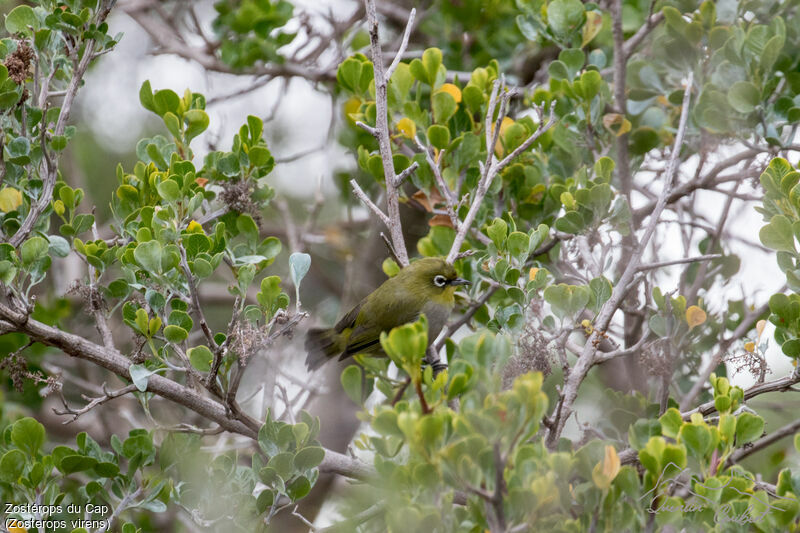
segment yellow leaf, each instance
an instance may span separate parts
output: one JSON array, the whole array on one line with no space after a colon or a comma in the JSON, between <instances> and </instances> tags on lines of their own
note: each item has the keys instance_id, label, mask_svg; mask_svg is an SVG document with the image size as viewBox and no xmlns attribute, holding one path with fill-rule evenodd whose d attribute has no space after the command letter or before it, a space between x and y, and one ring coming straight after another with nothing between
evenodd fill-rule
<instances>
[{"instance_id":1,"label":"yellow leaf","mask_svg":"<svg viewBox=\"0 0 800 533\"><path fill-rule=\"evenodd\" d=\"M755 350L755 343L751 341L750 342L746 342L744 345L745 350L750 353L753 353Z\"/></svg>"},{"instance_id":2,"label":"yellow leaf","mask_svg":"<svg viewBox=\"0 0 800 533\"><path fill-rule=\"evenodd\" d=\"M608 489L620 470L620 460L614 447L607 444L605 448L605 454L604 459L595 466L592 473L592 477L595 484L599 488L604 490Z\"/></svg>"},{"instance_id":3,"label":"yellow leaf","mask_svg":"<svg viewBox=\"0 0 800 533\"><path fill-rule=\"evenodd\" d=\"M505 132L509 127L515 123L514 120L506 116L501 122L498 139L495 145L495 153L498 157L502 157L504 154L504 149L501 143L501 140ZM494 124L492 127L492 132L494 132Z\"/></svg>"},{"instance_id":4,"label":"yellow leaf","mask_svg":"<svg viewBox=\"0 0 800 533\"><path fill-rule=\"evenodd\" d=\"M16 210L16 208L20 206L22 202L22 196L19 190L12 187L6 187L0 191L0 211L7 213Z\"/></svg>"},{"instance_id":5,"label":"yellow leaf","mask_svg":"<svg viewBox=\"0 0 800 533\"><path fill-rule=\"evenodd\" d=\"M764 319L758 321L756 325L756 328L758 335L759 340L760 338L763 333L766 326L766 320L762 320Z\"/></svg>"},{"instance_id":6,"label":"yellow leaf","mask_svg":"<svg viewBox=\"0 0 800 533\"><path fill-rule=\"evenodd\" d=\"M603 24L602 15L596 11L586 11L585 15L586 17L586 21L583 27L582 34L582 42L581 47L585 46L594 39L601 29Z\"/></svg>"},{"instance_id":7,"label":"yellow leaf","mask_svg":"<svg viewBox=\"0 0 800 533\"><path fill-rule=\"evenodd\" d=\"M441 86L437 92L446 92L452 96L456 103L461 103L462 97L461 90L455 85L450 83L446 83Z\"/></svg>"},{"instance_id":8,"label":"yellow leaf","mask_svg":"<svg viewBox=\"0 0 800 533\"><path fill-rule=\"evenodd\" d=\"M416 134L416 125L410 118L404 117L398 121L397 126L398 131L404 136L410 139L415 138Z\"/></svg>"},{"instance_id":9,"label":"yellow leaf","mask_svg":"<svg viewBox=\"0 0 800 533\"><path fill-rule=\"evenodd\" d=\"M199 187L204 188L206 187L204 186L208 183L208 179L204 178L197 178L196 177L195 182Z\"/></svg>"},{"instance_id":10,"label":"yellow leaf","mask_svg":"<svg viewBox=\"0 0 800 533\"><path fill-rule=\"evenodd\" d=\"M699 325L703 324L706 320L707 316L705 311L699 307L694 305L689 307L686 311L686 320L689 326L690 330Z\"/></svg>"},{"instance_id":11,"label":"yellow leaf","mask_svg":"<svg viewBox=\"0 0 800 533\"><path fill-rule=\"evenodd\" d=\"M60 199L53 202L53 208L56 213L60 216L64 214L65 210L65 205Z\"/></svg>"},{"instance_id":12,"label":"yellow leaf","mask_svg":"<svg viewBox=\"0 0 800 533\"><path fill-rule=\"evenodd\" d=\"M604 115L603 120L604 126L618 137L627 133L631 130L631 123L623 115L616 113L611 113Z\"/></svg>"},{"instance_id":13,"label":"yellow leaf","mask_svg":"<svg viewBox=\"0 0 800 533\"><path fill-rule=\"evenodd\" d=\"M351 115L355 114L359 111L361 104L361 100L357 98L353 97L345 102L343 106L344 115L352 122L354 121Z\"/></svg>"},{"instance_id":14,"label":"yellow leaf","mask_svg":"<svg viewBox=\"0 0 800 533\"><path fill-rule=\"evenodd\" d=\"M187 232L192 233L203 233L203 229L201 224L194 220L191 220L189 224L187 226Z\"/></svg>"},{"instance_id":15,"label":"yellow leaf","mask_svg":"<svg viewBox=\"0 0 800 533\"><path fill-rule=\"evenodd\" d=\"M534 280L540 268L532 267L529 272L529 280Z\"/></svg>"}]
</instances>

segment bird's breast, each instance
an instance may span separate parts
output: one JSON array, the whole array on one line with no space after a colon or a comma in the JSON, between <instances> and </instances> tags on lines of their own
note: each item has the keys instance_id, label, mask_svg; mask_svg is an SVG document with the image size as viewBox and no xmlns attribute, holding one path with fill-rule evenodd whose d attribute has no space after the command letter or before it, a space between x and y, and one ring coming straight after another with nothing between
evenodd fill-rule
<instances>
[{"instance_id":1,"label":"bird's breast","mask_svg":"<svg viewBox=\"0 0 800 533\"><path fill-rule=\"evenodd\" d=\"M450 314L452 307L430 301L423 305L421 312L425 314L428 322L428 335L429 343L434 341L444 326Z\"/></svg>"}]
</instances>

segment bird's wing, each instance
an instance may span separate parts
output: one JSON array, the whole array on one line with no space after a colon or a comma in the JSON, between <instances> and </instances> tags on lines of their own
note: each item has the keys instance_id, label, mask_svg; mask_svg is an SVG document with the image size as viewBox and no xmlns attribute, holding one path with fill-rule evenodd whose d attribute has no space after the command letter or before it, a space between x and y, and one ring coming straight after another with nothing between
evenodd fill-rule
<instances>
[{"instance_id":1,"label":"bird's wing","mask_svg":"<svg viewBox=\"0 0 800 533\"><path fill-rule=\"evenodd\" d=\"M359 312L355 313L355 317L346 347L341 357L342 359L361 352L373 352L374 348L380 346L380 335L382 331L388 331L394 327L417 320L420 313L417 303L401 292L393 294L391 298L387 298L382 295L376 298L373 294L363 300L359 306Z\"/></svg>"},{"instance_id":2,"label":"bird's wing","mask_svg":"<svg viewBox=\"0 0 800 533\"><path fill-rule=\"evenodd\" d=\"M360 302L340 319L334 327L334 330L338 333L342 333L345 329L350 328L354 328L356 324L356 320L362 307L367 299L365 299Z\"/></svg>"}]
</instances>

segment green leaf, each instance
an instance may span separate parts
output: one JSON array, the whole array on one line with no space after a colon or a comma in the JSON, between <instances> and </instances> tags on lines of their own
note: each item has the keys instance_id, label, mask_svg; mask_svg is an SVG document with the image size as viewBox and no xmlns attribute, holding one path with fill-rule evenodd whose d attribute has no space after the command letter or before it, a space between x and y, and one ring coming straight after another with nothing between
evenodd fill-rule
<instances>
[{"instance_id":1,"label":"green leaf","mask_svg":"<svg viewBox=\"0 0 800 533\"><path fill-rule=\"evenodd\" d=\"M325 455L324 448L317 446L310 446L302 449L294 456L294 465L297 470L304 471L317 467L323 460Z\"/></svg>"},{"instance_id":2,"label":"green leaf","mask_svg":"<svg viewBox=\"0 0 800 533\"><path fill-rule=\"evenodd\" d=\"M710 450L712 442L712 438L710 430L705 425L691 424L683 424L679 432L679 441L685 445L689 454L698 459L704 459L706 455Z\"/></svg>"},{"instance_id":3,"label":"green leaf","mask_svg":"<svg viewBox=\"0 0 800 533\"><path fill-rule=\"evenodd\" d=\"M764 420L760 416L745 412L737 416L736 427L736 445L739 447L752 442L760 438L764 431Z\"/></svg>"},{"instance_id":4,"label":"green leaf","mask_svg":"<svg viewBox=\"0 0 800 533\"><path fill-rule=\"evenodd\" d=\"M270 151L266 147L260 146L254 146L249 149L248 155L250 162L253 166L265 166L269 164L272 157Z\"/></svg>"},{"instance_id":5,"label":"green leaf","mask_svg":"<svg viewBox=\"0 0 800 533\"><path fill-rule=\"evenodd\" d=\"M502 218L495 218L491 224L486 229L487 234L497 248L501 250L506 239L508 231L508 225Z\"/></svg>"},{"instance_id":6,"label":"green leaf","mask_svg":"<svg viewBox=\"0 0 800 533\"><path fill-rule=\"evenodd\" d=\"M301 282L309 270L311 263L311 257L308 253L292 253L289 259L291 277L295 287L299 287Z\"/></svg>"},{"instance_id":7,"label":"green leaf","mask_svg":"<svg viewBox=\"0 0 800 533\"><path fill-rule=\"evenodd\" d=\"M12 425L11 432L11 442L18 448L26 453L29 457L35 457L45 441L45 430L43 425L33 418L27 417L18 420Z\"/></svg>"},{"instance_id":8,"label":"green leaf","mask_svg":"<svg viewBox=\"0 0 800 533\"><path fill-rule=\"evenodd\" d=\"M738 81L732 85L728 93L728 103L737 111L741 113L751 113L760 102L761 98L760 91L751 82L745 81Z\"/></svg>"},{"instance_id":9,"label":"green leaf","mask_svg":"<svg viewBox=\"0 0 800 533\"><path fill-rule=\"evenodd\" d=\"M172 343L180 343L188 338L188 332L180 326L172 325L167 325L164 329L164 334L167 340Z\"/></svg>"},{"instance_id":10,"label":"green leaf","mask_svg":"<svg viewBox=\"0 0 800 533\"><path fill-rule=\"evenodd\" d=\"M566 65L563 61L558 60L554 60L549 64L548 69L548 73L551 78L555 80L569 80L570 78L569 71Z\"/></svg>"},{"instance_id":11,"label":"green leaf","mask_svg":"<svg viewBox=\"0 0 800 533\"><path fill-rule=\"evenodd\" d=\"M28 267L46 256L49 248L49 244L47 240L39 236L34 236L23 243L20 249L20 258L23 266Z\"/></svg>"},{"instance_id":12,"label":"green leaf","mask_svg":"<svg viewBox=\"0 0 800 533\"><path fill-rule=\"evenodd\" d=\"M594 169L595 174L597 178L601 179L606 182L610 181L613 171L615 168L615 161L608 157L604 156L599 159L595 162Z\"/></svg>"},{"instance_id":13,"label":"green leaf","mask_svg":"<svg viewBox=\"0 0 800 533\"><path fill-rule=\"evenodd\" d=\"M435 124L429 127L426 133L428 139L431 145L440 150L448 147L450 143L450 131L446 126Z\"/></svg>"},{"instance_id":14,"label":"green leaf","mask_svg":"<svg viewBox=\"0 0 800 533\"><path fill-rule=\"evenodd\" d=\"M586 222L579 212L575 211L569 211L555 221L555 227L556 229L563 232L573 234L577 234L585 228Z\"/></svg>"},{"instance_id":15,"label":"green leaf","mask_svg":"<svg viewBox=\"0 0 800 533\"><path fill-rule=\"evenodd\" d=\"M552 306L554 314L562 319L569 316L573 316L586 307L590 300L591 294L590 287L562 284L548 286L543 294L546 301Z\"/></svg>"},{"instance_id":16,"label":"green leaf","mask_svg":"<svg viewBox=\"0 0 800 533\"><path fill-rule=\"evenodd\" d=\"M250 138L254 143L261 139L263 128L263 121L259 117L252 115L248 115L246 119L250 133Z\"/></svg>"},{"instance_id":17,"label":"green leaf","mask_svg":"<svg viewBox=\"0 0 800 533\"><path fill-rule=\"evenodd\" d=\"M759 237L761 241L765 246L774 250L791 252L795 252L794 239L791 220L784 215L774 215L766 226L762 227L759 233Z\"/></svg>"},{"instance_id":18,"label":"green leaf","mask_svg":"<svg viewBox=\"0 0 800 533\"><path fill-rule=\"evenodd\" d=\"M171 112L167 112L162 117L165 124L170 133L178 140L180 140L181 132L180 122L178 118L175 114Z\"/></svg>"},{"instance_id":19,"label":"green leaf","mask_svg":"<svg viewBox=\"0 0 800 533\"><path fill-rule=\"evenodd\" d=\"M211 351L208 347L203 345L191 348L186 352L193 367L202 372L207 372L210 370L213 359L213 355Z\"/></svg>"},{"instance_id":20,"label":"green leaf","mask_svg":"<svg viewBox=\"0 0 800 533\"><path fill-rule=\"evenodd\" d=\"M139 91L139 99L142 106L146 109L152 112L156 112L153 100L153 92L149 80L145 80L141 87Z\"/></svg>"},{"instance_id":21,"label":"green leaf","mask_svg":"<svg viewBox=\"0 0 800 533\"><path fill-rule=\"evenodd\" d=\"M422 64L427 75L427 83L433 87L435 84L440 65L442 64L442 53L440 49L436 48L428 48L423 53L422 60Z\"/></svg>"},{"instance_id":22,"label":"green leaf","mask_svg":"<svg viewBox=\"0 0 800 533\"><path fill-rule=\"evenodd\" d=\"M143 365L139 364L131 364L129 367L129 372L132 382L140 392L145 392L147 389L147 384L149 376L155 372L147 368Z\"/></svg>"},{"instance_id":23,"label":"green leaf","mask_svg":"<svg viewBox=\"0 0 800 533\"><path fill-rule=\"evenodd\" d=\"M547 16L548 24L555 34L562 37L574 30L582 23L584 16L584 8L583 3L579 0L554 0L547 5Z\"/></svg>"},{"instance_id":24,"label":"green leaf","mask_svg":"<svg viewBox=\"0 0 800 533\"><path fill-rule=\"evenodd\" d=\"M565 64L572 76L573 76L582 69L585 61L585 55L583 51L575 48L561 50L557 58Z\"/></svg>"},{"instance_id":25,"label":"green leaf","mask_svg":"<svg viewBox=\"0 0 800 533\"><path fill-rule=\"evenodd\" d=\"M300 476L290 483L286 488L287 495L292 501L296 501L306 496L311 491L311 483L305 476Z\"/></svg>"},{"instance_id":26,"label":"green leaf","mask_svg":"<svg viewBox=\"0 0 800 533\"><path fill-rule=\"evenodd\" d=\"M70 250L70 246L68 241L62 237L55 235L48 235L49 243L49 251L52 251L56 256L61 257L65 257L69 254Z\"/></svg>"},{"instance_id":27,"label":"green leaf","mask_svg":"<svg viewBox=\"0 0 800 533\"><path fill-rule=\"evenodd\" d=\"M349 365L342 373L340 377L341 383L344 390L348 397L355 403L360 404L362 400L362 376L361 369L355 365Z\"/></svg>"},{"instance_id":28,"label":"green leaf","mask_svg":"<svg viewBox=\"0 0 800 533\"><path fill-rule=\"evenodd\" d=\"M294 457L292 453L288 452L281 452L271 457L268 463L268 467L274 469L278 476L284 479L290 478L294 467L293 460Z\"/></svg>"},{"instance_id":29,"label":"green leaf","mask_svg":"<svg viewBox=\"0 0 800 533\"><path fill-rule=\"evenodd\" d=\"M206 112L200 109L192 109L185 112L183 117L187 127L184 133L185 140L188 143L207 129L209 125L209 118Z\"/></svg>"},{"instance_id":30,"label":"green leaf","mask_svg":"<svg viewBox=\"0 0 800 533\"><path fill-rule=\"evenodd\" d=\"M630 152L637 155L643 155L655 148L660 144L660 139L657 132L653 128L646 126L635 129L630 137Z\"/></svg>"},{"instance_id":31,"label":"green leaf","mask_svg":"<svg viewBox=\"0 0 800 533\"><path fill-rule=\"evenodd\" d=\"M381 345L388 356L401 368L414 379L419 378L420 368L428 343L428 321L423 313L417 321L394 328L388 333L382 332L380 336Z\"/></svg>"},{"instance_id":32,"label":"green leaf","mask_svg":"<svg viewBox=\"0 0 800 533\"><path fill-rule=\"evenodd\" d=\"M529 237L527 234L517 231L516 231L509 234L507 240L507 247L508 251L513 257L517 258L521 263L527 258L529 247Z\"/></svg>"},{"instance_id":33,"label":"green leaf","mask_svg":"<svg viewBox=\"0 0 800 533\"><path fill-rule=\"evenodd\" d=\"M5 24L5 28L9 34L22 33L30 34L32 33L28 28L29 26L36 30L39 28L38 20L33 9L26 5L21 5L16 7L6 15Z\"/></svg>"},{"instance_id":34,"label":"green leaf","mask_svg":"<svg viewBox=\"0 0 800 533\"><path fill-rule=\"evenodd\" d=\"M778 58L784 45L784 37L780 35L774 35L766 44L760 58L760 64L762 72L766 73L771 71L773 66Z\"/></svg>"},{"instance_id":35,"label":"green leaf","mask_svg":"<svg viewBox=\"0 0 800 533\"><path fill-rule=\"evenodd\" d=\"M175 305L174 300L172 306L174 310L170 314L168 320L168 324L178 326L188 331L192 329L193 325L193 321L187 312L179 309L175 309Z\"/></svg>"},{"instance_id":36,"label":"green leaf","mask_svg":"<svg viewBox=\"0 0 800 533\"><path fill-rule=\"evenodd\" d=\"M92 457L76 454L72 455L68 455L62 458L60 464L60 469L63 473L67 474L89 470L93 468L98 464L98 460Z\"/></svg>"},{"instance_id":37,"label":"green leaf","mask_svg":"<svg viewBox=\"0 0 800 533\"><path fill-rule=\"evenodd\" d=\"M599 93L605 82L602 79L601 75L596 70L593 70L582 73L580 80L583 94L583 100L590 101ZM600 159L608 159L610 158L604 157Z\"/></svg>"},{"instance_id":38,"label":"green leaf","mask_svg":"<svg viewBox=\"0 0 800 533\"><path fill-rule=\"evenodd\" d=\"M479 111L484 101L484 93L476 86L468 84L462 91L462 99L471 113L475 113Z\"/></svg>"},{"instance_id":39,"label":"green leaf","mask_svg":"<svg viewBox=\"0 0 800 533\"><path fill-rule=\"evenodd\" d=\"M158 184L157 189L160 196L165 200L169 202L177 202L181 197L180 190L177 182L172 179L167 179Z\"/></svg>"},{"instance_id":40,"label":"green leaf","mask_svg":"<svg viewBox=\"0 0 800 533\"><path fill-rule=\"evenodd\" d=\"M676 408L672 407L667 410L659 419L662 429L662 435L670 437L674 439L677 438L680 429L683 424L683 420L680 413Z\"/></svg>"},{"instance_id":41,"label":"green leaf","mask_svg":"<svg viewBox=\"0 0 800 533\"><path fill-rule=\"evenodd\" d=\"M351 57L344 60L339 66L337 70L337 80L339 84L351 92L358 94L362 68L362 61L354 57Z\"/></svg>"},{"instance_id":42,"label":"green leaf","mask_svg":"<svg viewBox=\"0 0 800 533\"><path fill-rule=\"evenodd\" d=\"M24 453L17 449L12 449L5 453L0 460L0 481L14 485L16 485L24 470L26 460Z\"/></svg>"},{"instance_id":43,"label":"green leaf","mask_svg":"<svg viewBox=\"0 0 800 533\"><path fill-rule=\"evenodd\" d=\"M161 273L161 268L162 248L160 242L153 240L138 244L134 251L134 257L138 264L147 271L153 273Z\"/></svg>"},{"instance_id":44,"label":"green leaf","mask_svg":"<svg viewBox=\"0 0 800 533\"><path fill-rule=\"evenodd\" d=\"M434 120L437 124L446 124L449 119L455 114L458 106L455 100L451 94L445 91L435 92L432 98L432 105Z\"/></svg>"},{"instance_id":45,"label":"green leaf","mask_svg":"<svg viewBox=\"0 0 800 533\"><path fill-rule=\"evenodd\" d=\"M153 104L155 111L158 115L163 117L167 112L171 112L178 116L179 113L180 99L174 91L168 89L156 91L153 97Z\"/></svg>"},{"instance_id":46,"label":"green leaf","mask_svg":"<svg viewBox=\"0 0 800 533\"><path fill-rule=\"evenodd\" d=\"M589 306L593 311L598 312L602 306L611 296L613 288L611 282L603 276L590 280L589 286L591 293Z\"/></svg>"}]
</instances>

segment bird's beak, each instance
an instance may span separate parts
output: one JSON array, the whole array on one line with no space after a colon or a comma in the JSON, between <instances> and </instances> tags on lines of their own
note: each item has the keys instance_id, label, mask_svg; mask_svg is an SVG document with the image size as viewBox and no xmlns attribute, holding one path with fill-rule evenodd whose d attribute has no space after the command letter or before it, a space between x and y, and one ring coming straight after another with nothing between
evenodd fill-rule
<instances>
[{"instance_id":1,"label":"bird's beak","mask_svg":"<svg viewBox=\"0 0 800 533\"><path fill-rule=\"evenodd\" d=\"M464 285L468 285L472 283L468 280L461 278L457 278L455 279L450 281L449 284L455 286Z\"/></svg>"}]
</instances>

